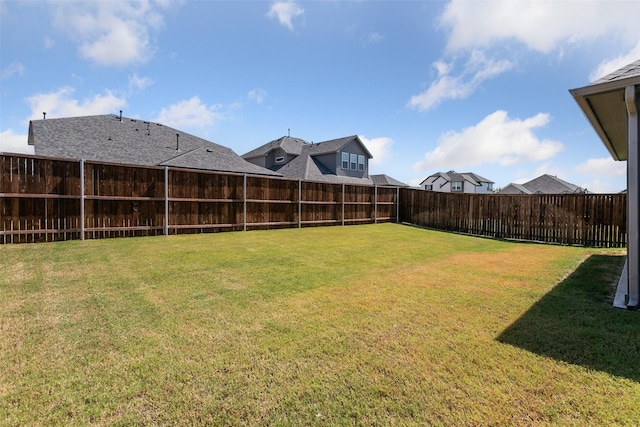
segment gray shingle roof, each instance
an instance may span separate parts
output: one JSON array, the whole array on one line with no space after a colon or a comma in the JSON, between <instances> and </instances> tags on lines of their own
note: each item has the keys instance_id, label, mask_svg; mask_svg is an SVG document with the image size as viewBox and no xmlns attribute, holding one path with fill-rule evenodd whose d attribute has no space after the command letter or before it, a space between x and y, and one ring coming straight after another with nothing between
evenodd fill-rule
<instances>
[{"instance_id":1,"label":"gray shingle roof","mask_svg":"<svg viewBox=\"0 0 640 427\"><path fill-rule=\"evenodd\" d=\"M305 147L310 155L315 155L332 153L336 153L340 151L344 146L356 139L360 142L362 147L369 158L373 157L366 147L362 144L357 135L349 136L331 140L321 142L309 145L310 146Z\"/></svg>"},{"instance_id":2,"label":"gray shingle roof","mask_svg":"<svg viewBox=\"0 0 640 427\"><path fill-rule=\"evenodd\" d=\"M376 175L370 175L369 177L375 185L384 186L407 187L408 185L389 176L385 174L378 174Z\"/></svg>"},{"instance_id":3,"label":"gray shingle roof","mask_svg":"<svg viewBox=\"0 0 640 427\"><path fill-rule=\"evenodd\" d=\"M344 146L356 140L360 143L368 157L373 157L356 135L344 137L317 143L309 143L300 138L285 136L267 143L242 155L244 159L249 159L262 157L274 150L282 150L295 157L284 165L277 168L277 172L289 178L341 183L352 183L368 185L373 185L373 181L369 177L361 178L337 175L317 160L316 156L337 153L342 150Z\"/></svg>"},{"instance_id":4,"label":"gray shingle roof","mask_svg":"<svg viewBox=\"0 0 640 427\"><path fill-rule=\"evenodd\" d=\"M431 175L422 181L421 185L430 178L439 176L443 178L446 182L460 182L467 181L474 185L478 186L482 183L489 183L493 184L494 182L490 180L471 172L458 173L452 170L445 173L443 172L437 172Z\"/></svg>"},{"instance_id":5,"label":"gray shingle roof","mask_svg":"<svg viewBox=\"0 0 640 427\"><path fill-rule=\"evenodd\" d=\"M533 193L552 194L575 193L583 193L585 190L574 184L565 181L555 176L545 174L523 184L523 186Z\"/></svg>"},{"instance_id":6,"label":"gray shingle roof","mask_svg":"<svg viewBox=\"0 0 640 427\"><path fill-rule=\"evenodd\" d=\"M338 176L324 166L312 156L304 153L295 158L278 170L284 176L290 178L337 183L349 183L367 185L373 185L373 181L369 178L359 178L344 176Z\"/></svg>"},{"instance_id":7,"label":"gray shingle roof","mask_svg":"<svg viewBox=\"0 0 640 427\"><path fill-rule=\"evenodd\" d=\"M138 165L163 165L221 171L279 176L276 172L248 163L230 149L195 136L158 123L123 117L112 115L96 115L31 121L29 129L29 144L34 146L36 155L70 158Z\"/></svg>"},{"instance_id":8,"label":"gray shingle roof","mask_svg":"<svg viewBox=\"0 0 640 427\"><path fill-rule=\"evenodd\" d=\"M640 59L619 69L591 83L590 85L595 85L607 82L619 80L639 76L640 74Z\"/></svg>"},{"instance_id":9,"label":"gray shingle roof","mask_svg":"<svg viewBox=\"0 0 640 427\"><path fill-rule=\"evenodd\" d=\"M500 190L500 193L505 194L533 194L533 192L529 190L521 184L513 183L511 183L506 186Z\"/></svg>"},{"instance_id":10,"label":"gray shingle roof","mask_svg":"<svg viewBox=\"0 0 640 427\"><path fill-rule=\"evenodd\" d=\"M285 136L269 142L261 146L242 155L243 158L247 159L264 156L275 149L281 149L286 153L292 155L298 155L302 152L302 147L310 143L300 138Z\"/></svg>"},{"instance_id":11,"label":"gray shingle roof","mask_svg":"<svg viewBox=\"0 0 640 427\"><path fill-rule=\"evenodd\" d=\"M585 193L587 190L554 176L548 174L544 174L523 184L519 184L511 183L501 190L501 193L508 194L515 194L519 193L530 194L564 194Z\"/></svg>"}]
</instances>

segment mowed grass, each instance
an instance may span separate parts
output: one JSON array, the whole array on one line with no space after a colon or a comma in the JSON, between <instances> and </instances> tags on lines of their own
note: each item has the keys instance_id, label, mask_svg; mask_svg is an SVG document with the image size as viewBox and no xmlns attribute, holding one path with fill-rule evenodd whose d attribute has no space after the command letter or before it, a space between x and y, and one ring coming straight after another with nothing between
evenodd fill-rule
<instances>
[{"instance_id":1,"label":"mowed grass","mask_svg":"<svg viewBox=\"0 0 640 427\"><path fill-rule=\"evenodd\" d=\"M612 286L622 267L624 251L504 242L438 232L395 224L370 225L34 244L0 246L0 425L585 425L635 425L640 419L640 314L611 308Z\"/></svg>"}]
</instances>

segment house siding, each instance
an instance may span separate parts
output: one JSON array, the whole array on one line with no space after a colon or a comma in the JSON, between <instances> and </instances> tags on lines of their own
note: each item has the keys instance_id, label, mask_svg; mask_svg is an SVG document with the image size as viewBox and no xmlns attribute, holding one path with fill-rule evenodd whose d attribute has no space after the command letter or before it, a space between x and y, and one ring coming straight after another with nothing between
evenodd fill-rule
<instances>
[{"instance_id":1,"label":"house siding","mask_svg":"<svg viewBox=\"0 0 640 427\"><path fill-rule=\"evenodd\" d=\"M359 178L368 177L368 162L369 160L368 155L360 144L354 140L342 147L341 150L333 155L334 161L334 165L333 169L337 175ZM346 169L342 168L342 152L346 152L350 154L355 154L359 156L364 156L365 160L364 167L364 171L357 170L357 164L356 166L356 170Z\"/></svg>"}]
</instances>

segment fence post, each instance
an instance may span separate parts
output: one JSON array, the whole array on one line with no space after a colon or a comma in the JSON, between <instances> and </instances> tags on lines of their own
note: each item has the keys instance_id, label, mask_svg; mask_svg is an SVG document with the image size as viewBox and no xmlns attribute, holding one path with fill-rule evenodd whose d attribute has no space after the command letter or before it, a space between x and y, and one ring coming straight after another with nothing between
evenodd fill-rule
<instances>
[{"instance_id":1,"label":"fence post","mask_svg":"<svg viewBox=\"0 0 640 427\"><path fill-rule=\"evenodd\" d=\"M396 187L396 223L399 223L400 221L400 210L399 212L400 204L400 187Z\"/></svg>"},{"instance_id":2,"label":"fence post","mask_svg":"<svg viewBox=\"0 0 640 427\"><path fill-rule=\"evenodd\" d=\"M243 231L247 231L247 174L243 172Z\"/></svg>"},{"instance_id":3,"label":"fence post","mask_svg":"<svg viewBox=\"0 0 640 427\"><path fill-rule=\"evenodd\" d=\"M374 185L374 224L377 224L377 204L378 200L377 185Z\"/></svg>"},{"instance_id":4,"label":"fence post","mask_svg":"<svg viewBox=\"0 0 640 427\"><path fill-rule=\"evenodd\" d=\"M298 228L301 228L302 202L302 180L298 178Z\"/></svg>"},{"instance_id":5,"label":"fence post","mask_svg":"<svg viewBox=\"0 0 640 427\"><path fill-rule=\"evenodd\" d=\"M341 225L344 226L345 224L345 185L346 184L342 183L342 196L341 200L342 206L342 216Z\"/></svg>"},{"instance_id":6,"label":"fence post","mask_svg":"<svg viewBox=\"0 0 640 427\"><path fill-rule=\"evenodd\" d=\"M169 185L168 166L165 165L164 168L164 209L165 213L164 217L163 232L165 236L169 236Z\"/></svg>"},{"instance_id":7,"label":"fence post","mask_svg":"<svg viewBox=\"0 0 640 427\"><path fill-rule=\"evenodd\" d=\"M80 239L85 241L85 191L84 172L85 160L80 158L80 191L81 195L80 196L80 216L81 218L80 223L81 235Z\"/></svg>"}]
</instances>

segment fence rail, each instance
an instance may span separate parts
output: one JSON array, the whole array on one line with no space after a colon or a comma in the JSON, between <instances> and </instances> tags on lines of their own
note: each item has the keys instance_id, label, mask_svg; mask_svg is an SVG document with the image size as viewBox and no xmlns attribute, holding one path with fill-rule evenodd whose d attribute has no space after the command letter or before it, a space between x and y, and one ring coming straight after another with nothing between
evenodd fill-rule
<instances>
[{"instance_id":1,"label":"fence rail","mask_svg":"<svg viewBox=\"0 0 640 427\"><path fill-rule=\"evenodd\" d=\"M146 167L21 155L3 154L0 159L0 243L16 243L246 230L358 224L396 221L449 231L501 238L598 247L624 247L627 243L626 214L626 194L548 195L482 195L429 192L417 189L317 182L252 175L190 170L165 167Z\"/></svg>"}]
</instances>

